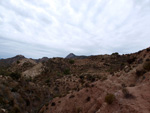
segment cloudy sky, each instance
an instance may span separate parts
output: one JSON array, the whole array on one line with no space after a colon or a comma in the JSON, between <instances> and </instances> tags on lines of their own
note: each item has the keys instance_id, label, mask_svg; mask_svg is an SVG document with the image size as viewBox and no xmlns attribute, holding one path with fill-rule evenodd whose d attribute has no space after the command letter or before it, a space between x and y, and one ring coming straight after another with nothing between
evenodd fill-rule
<instances>
[{"instance_id":1,"label":"cloudy sky","mask_svg":"<svg viewBox=\"0 0 150 113\"><path fill-rule=\"evenodd\" d=\"M86 55L107 54L111 54L112 52L127 53L135 52L142 49L146 48L150 46L150 0L0 0L0 57L5 58L14 56L18 54L21 54L27 57L33 58L37 58L45 56L50 57L64 57L70 53L74 53L78 55Z\"/></svg>"}]
</instances>

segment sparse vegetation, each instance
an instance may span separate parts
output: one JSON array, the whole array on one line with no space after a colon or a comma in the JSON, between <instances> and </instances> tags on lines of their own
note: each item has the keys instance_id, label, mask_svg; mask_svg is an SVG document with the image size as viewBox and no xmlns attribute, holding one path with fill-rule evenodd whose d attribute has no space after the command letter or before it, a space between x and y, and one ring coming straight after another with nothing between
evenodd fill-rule
<instances>
[{"instance_id":1,"label":"sparse vegetation","mask_svg":"<svg viewBox=\"0 0 150 113\"><path fill-rule=\"evenodd\" d=\"M0 67L0 75L7 76L11 75L10 74L10 70L9 72L8 67Z\"/></svg>"},{"instance_id":2,"label":"sparse vegetation","mask_svg":"<svg viewBox=\"0 0 150 113\"><path fill-rule=\"evenodd\" d=\"M114 94L110 94L112 93L108 94L107 94L105 98L105 102L108 104L112 104L114 102L115 98Z\"/></svg>"}]
</instances>

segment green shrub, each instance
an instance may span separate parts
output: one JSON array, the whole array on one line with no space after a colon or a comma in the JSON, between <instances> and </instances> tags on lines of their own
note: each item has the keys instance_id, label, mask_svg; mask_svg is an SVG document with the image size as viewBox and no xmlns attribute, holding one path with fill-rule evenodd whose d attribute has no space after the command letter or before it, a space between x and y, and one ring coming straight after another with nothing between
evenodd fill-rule
<instances>
[{"instance_id":1,"label":"green shrub","mask_svg":"<svg viewBox=\"0 0 150 113\"><path fill-rule=\"evenodd\" d=\"M73 60L69 60L70 65L71 64L74 64L75 61Z\"/></svg>"},{"instance_id":2,"label":"green shrub","mask_svg":"<svg viewBox=\"0 0 150 113\"><path fill-rule=\"evenodd\" d=\"M18 60L17 63L18 64L21 62Z\"/></svg>"},{"instance_id":3,"label":"green shrub","mask_svg":"<svg viewBox=\"0 0 150 113\"><path fill-rule=\"evenodd\" d=\"M65 69L63 73L66 75L70 74L70 70L69 69Z\"/></svg>"},{"instance_id":4,"label":"green shrub","mask_svg":"<svg viewBox=\"0 0 150 113\"><path fill-rule=\"evenodd\" d=\"M120 54L117 52L113 53L110 55L118 56Z\"/></svg>"},{"instance_id":5,"label":"green shrub","mask_svg":"<svg viewBox=\"0 0 150 113\"><path fill-rule=\"evenodd\" d=\"M112 104L114 102L115 98L114 94L107 94L105 98L105 102L108 104Z\"/></svg>"},{"instance_id":6,"label":"green shrub","mask_svg":"<svg viewBox=\"0 0 150 113\"><path fill-rule=\"evenodd\" d=\"M143 67L146 71L150 71L150 61L145 62L143 65Z\"/></svg>"}]
</instances>

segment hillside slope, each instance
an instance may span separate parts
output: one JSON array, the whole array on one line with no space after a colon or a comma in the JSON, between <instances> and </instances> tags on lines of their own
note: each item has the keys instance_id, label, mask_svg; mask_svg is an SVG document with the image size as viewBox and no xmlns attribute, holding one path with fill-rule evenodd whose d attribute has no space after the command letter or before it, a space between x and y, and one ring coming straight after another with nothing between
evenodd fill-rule
<instances>
[{"instance_id":1,"label":"hillside slope","mask_svg":"<svg viewBox=\"0 0 150 113\"><path fill-rule=\"evenodd\" d=\"M0 67L0 112L5 113L95 113L127 113L131 112L136 113L146 113L150 112L150 94L149 90L150 59L150 48L132 54L122 55L115 53L111 55L105 55L89 56L83 59L79 58L72 59L68 58L52 58L50 59L44 58L44 60L38 60L24 58L15 60L8 66L4 67ZM104 99L107 97L109 99Z\"/></svg>"},{"instance_id":2,"label":"hillside slope","mask_svg":"<svg viewBox=\"0 0 150 113\"><path fill-rule=\"evenodd\" d=\"M99 80L95 82L89 84L89 86L80 90L81 91L74 91L70 93L64 97L59 97L55 98L46 105L41 109L40 113L149 113L150 111L150 75L150 53L149 49L147 49L134 54L126 55L127 57L127 62L126 66L124 66L122 70L118 69L118 71L111 71L111 73L106 75L108 79L104 80ZM116 58L117 62L120 58ZM107 65L111 66L111 63ZM105 98L109 97L109 99ZM116 64L113 65L116 66ZM121 57L123 56L118 56ZM109 96L112 95L114 96Z\"/></svg>"}]
</instances>

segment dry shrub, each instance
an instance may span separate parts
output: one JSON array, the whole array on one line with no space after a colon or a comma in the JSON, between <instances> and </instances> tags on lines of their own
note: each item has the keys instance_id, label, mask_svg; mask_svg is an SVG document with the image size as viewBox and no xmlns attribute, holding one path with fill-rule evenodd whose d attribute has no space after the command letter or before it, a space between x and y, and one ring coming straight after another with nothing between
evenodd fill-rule
<instances>
[{"instance_id":1,"label":"dry shrub","mask_svg":"<svg viewBox=\"0 0 150 113\"><path fill-rule=\"evenodd\" d=\"M143 65L143 67L146 71L150 71L150 61L145 62Z\"/></svg>"},{"instance_id":2,"label":"dry shrub","mask_svg":"<svg viewBox=\"0 0 150 113\"><path fill-rule=\"evenodd\" d=\"M115 98L114 94L107 94L105 98L105 102L108 104L112 104L114 102Z\"/></svg>"}]
</instances>

